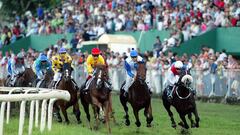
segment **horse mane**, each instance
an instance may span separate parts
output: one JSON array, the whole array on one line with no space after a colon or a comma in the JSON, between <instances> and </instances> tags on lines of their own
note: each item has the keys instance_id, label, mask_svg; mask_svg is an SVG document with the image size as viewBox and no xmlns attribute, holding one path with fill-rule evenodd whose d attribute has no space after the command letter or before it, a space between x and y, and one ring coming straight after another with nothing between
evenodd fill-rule
<instances>
[{"instance_id":1,"label":"horse mane","mask_svg":"<svg viewBox=\"0 0 240 135\"><path fill-rule=\"evenodd\" d=\"M106 70L107 66L103 64L97 64L96 67L97 68L104 70Z\"/></svg>"}]
</instances>

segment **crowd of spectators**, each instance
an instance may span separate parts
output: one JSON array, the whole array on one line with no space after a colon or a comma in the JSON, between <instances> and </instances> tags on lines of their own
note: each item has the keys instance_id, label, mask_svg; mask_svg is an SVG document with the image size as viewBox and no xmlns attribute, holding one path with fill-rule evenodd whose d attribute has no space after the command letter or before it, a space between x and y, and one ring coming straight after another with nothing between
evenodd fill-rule
<instances>
[{"instance_id":1,"label":"crowd of spectators","mask_svg":"<svg viewBox=\"0 0 240 135\"><path fill-rule=\"evenodd\" d=\"M195 54L188 56L184 54L180 56L170 51L164 53L160 51L159 56L154 55L154 51L147 51L144 53L138 53L145 59L147 66L147 75L149 80L153 80L155 81L150 81L155 93L160 93L163 86L159 86L160 78L163 83L166 72L172 63L177 60L182 60L186 67L190 68L194 73L195 81L197 89L200 90L200 93L203 92L203 87L207 85L203 85L203 80L204 76L211 74L219 76L221 78L230 78L236 82L239 75L240 68L239 61L231 55L226 54L225 49L220 52L214 51L213 49L206 47L202 47L202 51L199 55ZM124 64L124 59L129 56L129 51L125 53L121 54L117 52L113 52L108 49L104 51L101 51L110 69L109 73L114 82L120 82L124 80L120 80L116 81L120 75L117 73L121 72L125 74L123 66ZM49 59L58 52L59 49L64 46L68 46L69 42L65 39L61 39L54 45L48 48L44 52L38 52L30 48L27 50L22 49L21 51L24 55L28 67L32 67L34 61L39 55L39 53L45 53ZM79 80L85 80L86 74L86 66L85 62L89 52L77 52L69 48L69 52L73 59L73 64L77 72L75 72L75 76ZM12 52L6 52L4 57L0 51L0 73L7 72L8 61L16 55ZM121 84L114 84L114 88L118 90ZM0 78L2 79L6 78L6 74L1 74ZM122 79L125 77L120 77Z\"/></svg>"},{"instance_id":2,"label":"crowd of spectators","mask_svg":"<svg viewBox=\"0 0 240 135\"><path fill-rule=\"evenodd\" d=\"M65 0L56 7L49 9L44 9L39 3L39 7L36 10L37 15L33 16L34 12L28 11L22 15L15 14L15 21L6 26L2 27L0 35L0 47L13 42L20 38L29 36L35 34L49 34L53 33L57 34L66 33L79 33L83 35L90 35L95 38L105 33L113 33L117 31L146 31L154 29L160 30L171 30L171 35L168 42L173 46L177 46L181 43L201 34L216 27L235 27L240 25L239 17L240 13L240 3L235 0L139 0L135 1L129 0L112 0L90 1L82 3L80 0ZM90 40L92 38L83 38L86 40Z\"/></svg>"}]
</instances>

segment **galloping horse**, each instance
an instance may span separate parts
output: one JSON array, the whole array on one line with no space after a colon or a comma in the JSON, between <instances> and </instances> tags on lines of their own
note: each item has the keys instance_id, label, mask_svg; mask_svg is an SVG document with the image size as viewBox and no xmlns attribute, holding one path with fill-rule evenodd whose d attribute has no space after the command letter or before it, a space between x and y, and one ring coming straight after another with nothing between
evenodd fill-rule
<instances>
[{"instance_id":1,"label":"galloping horse","mask_svg":"<svg viewBox=\"0 0 240 135\"><path fill-rule=\"evenodd\" d=\"M62 122L62 119L59 113L59 106L64 116L65 120L66 123L69 124L69 120L68 118L67 111L66 111L69 107L73 105L73 109L77 120L80 125L81 122L80 117L80 113L78 101L77 91L73 82L72 81L71 76L72 68L70 64L66 63L63 66L62 70L62 74L61 79L58 83L56 88L58 89L65 90L69 92L71 97L70 100L71 101L58 100L54 106L55 111L57 114L59 123L60 122Z\"/></svg>"},{"instance_id":2,"label":"galloping horse","mask_svg":"<svg viewBox=\"0 0 240 135\"><path fill-rule=\"evenodd\" d=\"M191 76L187 74L182 74L184 75L181 75L176 86L172 96L173 96L172 102L169 102L167 92L167 90L165 89L162 96L163 104L169 115L171 119L173 129L174 128L176 128L176 124L174 118L173 119L173 114L170 109L170 107L171 105L175 107L182 121L182 122L179 123L179 125L187 129L189 128L185 118L185 115L187 115L191 122L191 126L192 128L197 127L199 127L199 122L200 118L199 118L197 110L193 92L191 90L190 86L193 80ZM196 123L192 120L192 112L195 116L195 119Z\"/></svg>"},{"instance_id":3,"label":"galloping horse","mask_svg":"<svg viewBox=\"0 0 240 135\"><path fill-rule=\"evenodd\" d=\"M149 91L146 86L147 85L145 81L146 77L146 68L145 63L141 62L138 62L138 64L136 80L135 79L132 85L129 89L127 99L124 95L124 91L123 87L125 83L122 86L120 92L120 100L123 107L125 111L125 123L128 127L130 124L128 112L127 102L129 102L131 104L136 120L135 124L139 127L141 126L140 119L139 121L139 116L138 112L142 109L144 108L144 114L146 118L147 123L147 127L151 127L151 123L153 119L152 113L151 102L151 97Z\"/></svg>"},{"instance_id":4,"label":"galloping horse","mask_svg":"<svg viewBox=\"0 0 240 135\"><path fill-rule=\"evenodd\" d=\"M24 72L19 74L18 73L17 79L14 85L14 87L32 87L33 85L34 80L35 82L36 76L34 72L33 72L32 68L26 68ZM11 77L8 77L8 78L5 83L6 86L10 86L10 81Z\"/></svg>"},{"instance_id":5,"label":"galloping horse","mask_svg":"<svg viewBox=\"0 0 240 135\"><path fill-rule=\"evenodd\" d=\"M88 106L90 102L91 103L93 107L94 112L94 116L96 121L94 128L97 129L99 124L99 117L103 117L104 116L106 117L101 119L104 119L108 130L108 133L111 133L111 129L109 123L109 114L112 110L111 103L111 90L108 90L110 89L106 87L108 79L108 75L107 68L105 65L97 65L95 71L94 75L92 79L93 79L89 85L89 95L83 96L81 96L81 100L84 107L84 109L87 115L88 120L90 123L90 118ZM89 98L90 95L90 100ZM100 116L99 115L100 112Z\"/></svg>"},{"instance_id":6,"label":"galloping horse","mask_svg":"<svg viewBox=\"0 0 240 135\"><path fill-rule=\"evenodd\" d=\"M49 86L53 78L53 74L54 75L52 70L48 69L49 70L44 70L43 73L44 74L42 79L38 81L40 82L36 83L36 87L41 88L47 88L51 86Z\"/></svg>"}]
</instances>

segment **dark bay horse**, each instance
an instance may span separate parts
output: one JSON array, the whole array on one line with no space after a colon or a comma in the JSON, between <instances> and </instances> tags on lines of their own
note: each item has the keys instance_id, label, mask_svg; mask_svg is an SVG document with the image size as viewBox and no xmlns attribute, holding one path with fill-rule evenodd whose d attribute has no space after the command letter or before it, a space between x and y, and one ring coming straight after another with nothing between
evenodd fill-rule
<instances>
[{"instance_id":1,"label":"dark bay horse","mask_svg":"<svg viewBox=\"0 0 240 135\"><path fill-rule=\"evenodd\" d=\"M178 124L184 128L188 129L189 127L186 121L185 116L186 115L188 115L188 117L191 122L191 127L199 127L199 121L200 119L198 115L197 109L193 92L191 90L190 86L193 80L191 76L187 74L182 74L184 75L181 75L173 93L173 97L172 102L169 102L167 92L167 90L165 89L162 96L163 104L169 115L172 123L172 127L175 128L177 126L173 117L173 113L171 112L170 107L171 105L175 107L182 121ZM192 112L195 116L195 120L196 122L195 124L192 118Z\"/></svg>"},{"instance_id":2,"label":"dark bay horse","mask_svg":"<svg viewBox=\"0 0 240 135\"><path fill-rule=\"evenodd\" d=\"M80 113L78 101L77 91L73 82L72 81L71 75L72 69L71 64L66 63L66 64L63 65L62 72L61 80L58 83L56 87L58 89L65 90L69 92L71 97L69 101L60 100L56 101L55 106L54 104L54 109L57 109L53 112L57 112L58 120L60 122L62 122L62 119L59 113L59 106L64 116L65 120L65 121L68 125L69 121L66 109L67 110L70 106L73 106L73 109L77 120L80 125L81 122L80 117Z\"/></svg>"},{"instance_id":3,"label":"dark bay horse","mask_svg":"<svg viewBox=\"0 0 240 135\"><path fill-rule=\"evenodd\" d=\"M37 86L35 87L42 88L46 88L50 87L50 85L52 81L54 74L52 70L50 69L45 69L47 70L43 70L43 78L40 80L38 80L40 81L35 84Z\"/></svg>"},{"instance_id":4,"label":"dark bay horse","mask_svg":"<svg viewBox=\"0 0 240 135\"><path fill-rule=\"evenodd\" d=\"M36 80L36 76L32 69L33 68L26 68L24 72L19 74L18 75L16 81L14 85L14 87L32 87L35 80ZM9 84L10 82L11 77L8 77L5 83L6 86L12 86Z\"/></svg>"},{"instance_id":5,"label":"dark bay horse","mask_svg":"<svg viewBox=\"0 0 240 135\"><path fill-rule=\"evenodd\" d=\"M104 65L97 65L95 69L95 72L92 79L93 79L89 85L89 95L86 94L86 98L82 96L81 100L88 118L88 119L90 123L90 118L88 106L90 102L91 103L93 108L95 120L96 120L94 128L97 129L99 125L99 118L105 120L106 125L108 130L108 133L111 134L111 130L109 122L109 115L111 111L112 113L111 100L111 90L108 90L110 89L106 87L108 79L108 70L106 66ZM87 103L87 102L89 103L84 105L84 103ZM89 97L90 95L90 99Z\"/></svg>"},{"instance_id":6,"label":"dark bay horse","mask_svg":"<svg viewBox=\"0 0 240 135\"><path fill-rule=\"evenodd\" d=\"M141 62L138 62L137 74L136 79L130 87L128 92L128 96L127 99L124 95L124 88L123 90L124 83L122 86L120 92L120 100L123 107L125 111L125 123L128 127L130 124L128 112L127 102L129 102L131 105L133 109L133 112L135 116L136 120L135 124L139 127L141 126L140 119L139 121L139 116L138 112L142 109L144 108L144 114L146 118L147 123L147 127L151 127L151 123L153 120L151 104L151 96L146 86L147 85L145 81L146 77L146 68L145 63Z\"/></svg>"}]
</instances>

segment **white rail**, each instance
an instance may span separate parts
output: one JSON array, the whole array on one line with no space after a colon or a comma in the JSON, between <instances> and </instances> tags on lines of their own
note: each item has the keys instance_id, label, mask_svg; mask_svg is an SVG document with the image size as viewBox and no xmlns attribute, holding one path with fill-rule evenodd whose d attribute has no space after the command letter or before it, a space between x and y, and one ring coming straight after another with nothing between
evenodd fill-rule
<instances>
[{"instance_id":1,"label":"white rail","mask_svg":"<svg viewBox=\"0 0 240 135\"><path fill-rule=\"evenodd\" d=\"M0 87L0 91L3 92L8 92L5 94L0 94L1 109L0 114L0 135L3 135L4 118L6 103L7 105L6 125L7 124L9 124L10 114L10 102L14 102L21 101L20 113L19 122L19 128L18 135L23 135L23 131L25 116L26 101L31 101L30 104L30 111L29 120L28 135L32 135L32 131L34 120L34 106L35 108L35 127L38 127L39 105L39 101L43 99L41 110L41 115L40 132L43 132L45 128L46 122L46 116L47 118L48 129L50 132L52 125L52 111L54 102L58 99L60 99L68 101L70 100L70 93L64 90L54 90L42 88L22 87L15 88L11 87ZM47 104L48 99L50 101L47 108ZM48 118L47 115L47 110L48 108Z\"/></svg>"}]
</instances>

